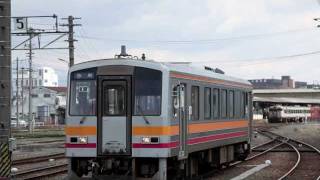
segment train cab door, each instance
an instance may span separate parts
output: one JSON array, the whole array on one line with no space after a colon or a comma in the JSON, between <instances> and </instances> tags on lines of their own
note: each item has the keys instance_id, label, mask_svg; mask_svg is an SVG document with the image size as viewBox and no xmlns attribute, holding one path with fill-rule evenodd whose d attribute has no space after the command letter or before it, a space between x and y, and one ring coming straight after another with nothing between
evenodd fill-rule
<instances>
[{"instance_id":1,"label":"train cab door","mask_svg":"<svg viewBox=\"0 0 320 180\"><path fill-rule=\"evenodd\" d=\"M188 134L188 119L187 115L186 96L186 88L184 84L178 84L177 86L176 84L174 91L176 92L175 95L175 108L178 109L178 113L177 113L179 124L179 150L178 159L181 160L186 159L188 156L187 146Z\"/></svg>"},{"instance_id":2,"label":"train cab door","mask_svg":"<svg viewBox=\"0 0 320 180\"><path fill-rule=\"evenodd\" d=\"M109 155L131 155L131 78L128 76L103 76L99 78L98 116L98 155Z\"/></svg>"}]
</instances>

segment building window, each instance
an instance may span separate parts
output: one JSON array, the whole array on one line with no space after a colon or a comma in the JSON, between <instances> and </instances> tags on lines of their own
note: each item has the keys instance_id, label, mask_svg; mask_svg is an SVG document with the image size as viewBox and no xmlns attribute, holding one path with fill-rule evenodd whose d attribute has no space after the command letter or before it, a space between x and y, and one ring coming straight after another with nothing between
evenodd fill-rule
<instances>
[{"instance_id":1,"label":"building window","mask_svg":"<svg viewBox=\"0 0 320 180\"><path fill-rule=\"evenodd\" d=\"M232 118L234 117L234 91L229 91L229 117Z\"/></svg>"},{"instance_id":2,"label":"building window","mask_svg":"<svg viewBox=\"0 0 320 180\"><path fill-rule=\"evenodd\" d=\"M227 90L221 90L221 116L222 118L226 118L227 116Z\"/></svg>"},{"instance_id":3,"label":"building window","mask_svg":"<svg viewBox=\"0 0 320 180\"><path fill-rule=\"evenodd\" d=\"M32 94L33 99L34 98L37 98L38 96L38 94Z\"/></svg>"},{"instance_id":4,"label":"building window","mask_svg":"<svg viewBox=\"0 0 320 180\"><path fill-rule=\"evenodd\" d=\"M219 118L219 111L220 110L219 103L219 89L213 89L213 118Z\"/></svg>"},{"instance_id":5,"label":"building window","mask_svg":"<svg viewBox=\"0 0 320 180\"><path fill-rule=\"evenodd\" d=\"M44 97L47 98L51 97L51 95L49 94L44 94Z\"/></svg>"},{"instance_id":6,"label":"building window","mask_svg":"<svg viewBox=\"0 0 320 180\"><path fill-rule=\"evenodd\" d=\"M192 120L199 120L199 87L197 86L192 86L191 91L191 98L192 114Z\"/></svg>"},{"instance_id":7,"label":"building window","mask_svg":"<svg viewBox=\"0 0 320 180\"><path fill-rule=\"evenodd\" d=\"M49 80L45 79L44 82L47 83L48 81Z\"/></svg>"},{"instance_id":8,"label":"building window","mask_svg":"<svg viewBox=\"0 0 320 180\"><path fill-rule=\"evenodd\" d=\"M44 72L47 73L47 69L45 69Z\"/></svg>"},{"instance_id":9,"label":"building window","mask_svg":"<svg viewBox=\"0 0 320 180\"><path fill-rule=\"evenodd\" d=\"M39 86L42 86L42 80L39 80Z\"/></svg>"},{"instance_id":10,"label":"building window","mask_svg":"<svg viewBox=\"0 0 320 180\"><path fill-rule=\"evenodd\" d=\"M210 119L211 117L211 88L207 88L207 86L204 90L204 118L206 119Z\"/></svg>"}]
</instances>

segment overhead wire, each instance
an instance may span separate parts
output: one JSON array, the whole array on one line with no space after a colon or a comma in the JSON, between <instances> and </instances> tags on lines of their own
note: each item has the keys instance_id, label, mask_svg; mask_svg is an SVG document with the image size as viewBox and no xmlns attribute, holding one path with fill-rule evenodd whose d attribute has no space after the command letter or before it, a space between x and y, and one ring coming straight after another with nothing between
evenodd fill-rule
<instances>
[{"instance_id":1,"label":"overhead wire","mask_svg":"<svg viewBox=\"0 0 320 180\"><path fill-rule=\"evenodd\" d=\"M120 39L106 38L94 36L82 36L82 38L85 38L100 41L107 41L124 42L143 43L155 43L174 44L180 44L207 43L215 43L220 41L237 40L247 39L262 38L284 34L291 33L295 33L309 31L314 31L317 29L315 28L306 28L302 29L298 29L285 31L268 33L257 34L240 36L222 38L208 39L204 39L184 40L147 40L127 39Z\"/></svg>"},{"instance_id":2,"label":"overhead wire","mask_svg":"<svg viewBox=\"0 0 320 180\"><path fill-rule=\"evenodd\" d=\"M83 27L84 26L80 26L79 30L80 38L84 40L87 45L102 57L103 55L101 56L100 52L99 52L97 47L96 47L94 43L90 43L92 42L90 41L86 38L83 37L87 36L87 32L86 31Z\"/></svg>"}]
</instances>

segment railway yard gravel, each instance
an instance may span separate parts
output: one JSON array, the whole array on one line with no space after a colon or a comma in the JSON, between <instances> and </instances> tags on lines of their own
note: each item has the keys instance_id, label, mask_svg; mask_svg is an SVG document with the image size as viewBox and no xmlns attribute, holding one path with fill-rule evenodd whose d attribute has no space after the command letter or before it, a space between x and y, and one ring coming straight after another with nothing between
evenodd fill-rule
<instances>
[{"instance_id":1,"label":"railway yard gravel","mask_svg":"<svg viewBox=\"0 0 320 180\"><path fill-rule=\"evenodd\" d=\"M217 180L231 179L238 176L242 173L258 165L265 163L266 160L270 160L272 164L269 166L253 174L245 179L251 180L260 179L276 179L280 177L288 170L293 166L298 156L293 152L269 152L267 154L249 161L239 164L233 167L227 168L217 172L212 177L207 179L219 179ZM258 129L267 129L280 135L306 142L316 147L316 148L320 148L320 122L314 122L294 124L269 124L263 120L255 121L253 125L254 126L253 130ZM316 179L315 177L320 176L320 156L315 153L302 152L301 157L301 161L296 171L293 172L291 176L288 177L288 179L307 180ZM251 143L253 147L266 142L271 140L259 134L254 133ZM254 152L251 154L255 154Z\"/></svg>"},{"instance_id":2,"label":"railway yard gravel","mask_svg":"<svg viewBox=\"0 0 320 180\"><path fill-rule=\"evenodd\" d=\"M37 138L31 137L25 137L27 138L20 137L16 139L17 149L13 152L12 159L13 161L17 160L30 158L34 158L56 154L63 153L65 152L64 146L64 142L65 138L60 136L56 136L58 137L41 137ZM58 160L40 162L36 163L31 163L19 165L13 165L12 168L18 168L18 172L22 172L27 171L31 169L36 169L36 168L59 164L66 163L66 159L56 159ZM47 178L48 179L62 179L67 175L58 175L60 176Z\"/></svg>"}]
</instances>

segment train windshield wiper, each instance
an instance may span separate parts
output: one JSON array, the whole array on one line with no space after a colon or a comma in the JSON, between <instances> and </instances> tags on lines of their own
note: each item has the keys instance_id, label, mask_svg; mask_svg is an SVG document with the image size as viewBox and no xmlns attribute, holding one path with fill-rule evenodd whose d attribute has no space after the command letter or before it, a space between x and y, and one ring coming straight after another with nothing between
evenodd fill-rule
<instances>
[{"instance_id":1,"label":"train windshield wiper","mask_svg":"<svg viewBox=\"0 0 320 180\"><path fill-rule=\"evenodd\" d=\"M140 112L140 113L142 116L146 124L150 124L149 120L147 118L144 114L143 110L141 109L140 105L137 105L138 109Z\"/></svg>"}]
</instances>

